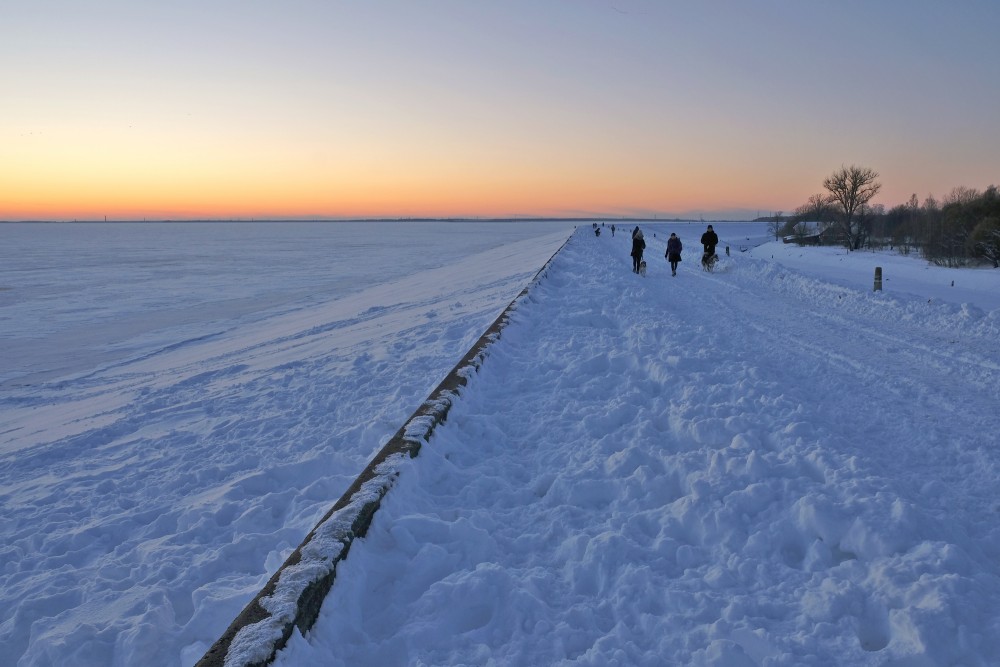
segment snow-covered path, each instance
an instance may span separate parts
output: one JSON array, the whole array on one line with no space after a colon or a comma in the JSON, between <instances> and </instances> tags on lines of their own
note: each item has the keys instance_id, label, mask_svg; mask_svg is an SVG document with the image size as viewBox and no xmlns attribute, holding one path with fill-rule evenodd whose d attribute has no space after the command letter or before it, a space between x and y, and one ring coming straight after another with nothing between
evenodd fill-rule
<instances>
[{"instance_id":1,"label":"snow-covered path","mask_svg":"<svg viewBox=\"0 0 1000 667\"><path fill-rule=\"evenodd\" d=\"M368 535L343 562L314 633L295 637L279 656L279 665L540 664L701 665L991 665L1000 651L1000 464L995 441L1000 430L1000 355L997 318L955 317L955 308L836 287L759 260L733 256L714 275L700 272L691 240L678 276L672 279L662 258L665 238L649 239L650 275L645 279L628 272L628 236L596 238L581 229L521 306L450 414L384 501Z\"/></svg>"}]
</instances>

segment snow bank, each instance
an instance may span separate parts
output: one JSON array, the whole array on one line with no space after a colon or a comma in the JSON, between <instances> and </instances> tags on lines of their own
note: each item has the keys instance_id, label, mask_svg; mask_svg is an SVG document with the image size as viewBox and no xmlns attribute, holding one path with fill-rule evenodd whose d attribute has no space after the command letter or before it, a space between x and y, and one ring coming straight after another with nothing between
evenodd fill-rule
<instances>
[{"instance_id":1,"label":"snow bank","mask_svg":"<svg viewBox=\"0 0 1000 667\"><path fill-rule=\"evenodd\" d=\"M649 277L630 274L627 239L596 238L583 229L560 253L448 416L384 501L367 535L342 563L313 633L292 636L277 665L501 664L882 665L992 665L1000 651L1000 527L1000 462L995 446L1000 360L978 327L961 327L949 346L927 343L940 335L935 318L897 318L891 298L849 292L735 255L712 274L702 273L687 256L676 279L662 261L664 233L651 242Z\"/></svg>"},{"instance_id":2,"label":"snow bank","mask_svg":"<svg viewBox=\"0 0 1000 667\"><path fill-rule=\"evenodd\" d=\"M239 667L270 663L277 651L284 647L294 628L307 633L314 624L323 601L334 581L338 563L346 557L353 542L366 534L375 513L400 471L401 463L405 458L417 456L421 446L445 420L458 392L482 364L490 346L499 338L520 300L526 298L530 289L544 274L549 262L545 263L532 280L484 333L411 418L382 449L338 502L319 523L261 591L199 662L199 667L208 667L222 664L226 667Z\"/></svg>"}]
</instances>

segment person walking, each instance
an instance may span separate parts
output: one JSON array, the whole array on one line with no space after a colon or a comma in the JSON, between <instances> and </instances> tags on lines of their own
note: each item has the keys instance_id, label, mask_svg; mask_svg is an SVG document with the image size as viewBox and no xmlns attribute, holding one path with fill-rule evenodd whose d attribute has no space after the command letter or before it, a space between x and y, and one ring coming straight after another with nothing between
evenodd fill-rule
<instances>
[{"instance_id":1,"label":"person walking","mask_svg":"<svg viewBox=\"0 0 1000 667\"><path fill-rule=\"evenodd\" d=\"M632 247L631 256L633 260L633 273L639 273L640 264L642 260L644 250L646 245L643 237L643 233L637 225L632 232Z\"/></svg>"},{"instance_id":2,"label":"person walking","mask_svg":"<svg viewBox=\"0 0 1000 667\"><path fill-rule=\"evenodd\" d=\"M683 248L682 243L675 233L671 233L670 237L667 242L665 256L670 264L672 272L672 276L676 276L678 263L681 261L681 252Z\"/></svg>"},{"instance_id":3,"label":"person walking","mask_svg":"<svg viewBox=\"0 0 1000 667\"><path fill-rule=\"evenodd\" d=\"M714 230L712 225L708 225L706 232L702 234L701 241L704 251L702 258L702 265L709 269L714 262L715 248L719 242L719 238Z\"/></svg>"},{"instance_id":4,"label":"person walking","mask_svg":"<svg viewBox=\"0 0 1000 667\"><path fill-rule=\"evenodd\" d=\"M710 256L715 254L715 248L719 242L719 238L714 230L712 225L708 225L705 233L701 237L701 242L704 248L705 255Z\"/></svg>"}]
</instances>

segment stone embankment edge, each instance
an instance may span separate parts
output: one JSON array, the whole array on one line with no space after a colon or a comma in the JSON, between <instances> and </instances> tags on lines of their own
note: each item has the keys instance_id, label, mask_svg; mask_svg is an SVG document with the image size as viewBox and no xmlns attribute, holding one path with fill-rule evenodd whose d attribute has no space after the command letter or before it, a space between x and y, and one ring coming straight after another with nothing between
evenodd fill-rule
<instances>
[{"instance_id":1,"label":"stone embankment edge","mask_svg":"<svg viewBox=\"0 0 1000 667\"><path fill-rule=\"evenodd\" d=\"M313 627L325 598L334 583L337 564L346 557L354 540L365 535L383 498L399 475L402 462L417 455L421 447L438 425L444 423L454 399L485 360L487 349L499 337L518 305L544 276L552 261L573 237L575 230L543 265L528 284L514 299L407 421L375 456L338 501L325 515L201 659L195 667L262 667L271 664L297 627L304 635Z\"/></svg>"}]
</instances>

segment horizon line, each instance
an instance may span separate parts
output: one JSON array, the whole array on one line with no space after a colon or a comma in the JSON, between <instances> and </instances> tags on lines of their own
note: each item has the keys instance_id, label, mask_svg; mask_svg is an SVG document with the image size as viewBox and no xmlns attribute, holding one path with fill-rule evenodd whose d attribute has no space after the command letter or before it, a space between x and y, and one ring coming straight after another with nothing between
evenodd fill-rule
<instances>
[{"instance_id":1,"label":"horizon line","mask_svg":"<svg viewBox=\"0 0 1000 667\"><path fill-rule=\"evenodd\" d=\"M593 222L703 222L707 223L726 222L750 222L763 221L771 215L752 218L712 218L623 216L619 217L609 216L389 216L367 217L259 217L206 218L106 219L40 219L0 220L0 224L23 224L27 223L50 224L81 224L104 223L112 224L175 223L225 223L270 222L318 222L322 223L339 222L550 222L570 221Z\"/></svg>"}]
</instances>

